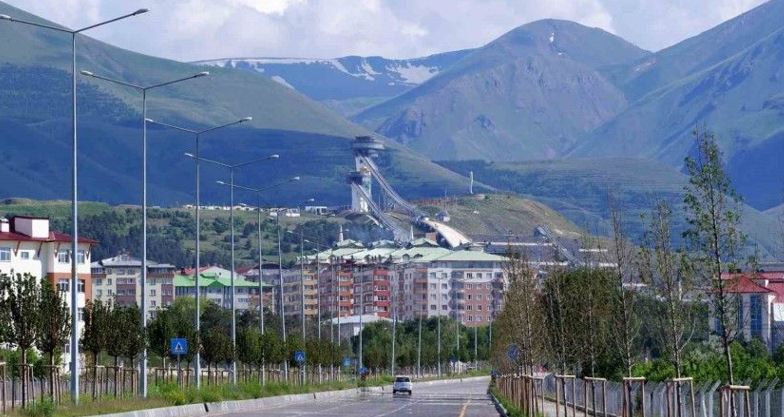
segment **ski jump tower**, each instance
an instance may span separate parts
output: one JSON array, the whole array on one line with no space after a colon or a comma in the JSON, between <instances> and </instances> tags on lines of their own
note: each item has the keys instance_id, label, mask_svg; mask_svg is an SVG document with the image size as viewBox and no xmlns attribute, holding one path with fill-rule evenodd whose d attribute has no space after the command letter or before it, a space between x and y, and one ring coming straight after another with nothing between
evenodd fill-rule
<instances>
[{"instance_id":1,"label":"ski jump tower","mask_svg":"<svg viewBox=\"0 0 784 417\"><path fill-rule=\"evenodd\" d=\"M355 171L350 172L347 178L347 182L352 185L352 197L351 210L358 213L369 213L373 204L372 197L372 175L371 168L367 162L371 158L377 157L379 151L384 150L384 145L379 141L369 136L357 136L352 144L352 149L355 160Z\"/></svg>"}]
</instances>

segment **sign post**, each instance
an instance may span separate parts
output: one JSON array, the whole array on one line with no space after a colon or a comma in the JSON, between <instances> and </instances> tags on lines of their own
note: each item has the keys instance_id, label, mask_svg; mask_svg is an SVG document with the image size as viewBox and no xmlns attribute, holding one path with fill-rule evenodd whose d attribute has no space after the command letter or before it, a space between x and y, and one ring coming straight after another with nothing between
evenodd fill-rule
<instances>
[{"instance_id":1,"label":"sign post","mask_svg":"<svg viewBox=\"0 0 784 417\"><path fill-rule=\"evenodd\" d=\"M182 385L181 368L181 356L188 354L188 343L187 339L183 338L171 338L170 341L170 354L177 356L177 374L178 384Z\"/></svg>"}]
</instances>

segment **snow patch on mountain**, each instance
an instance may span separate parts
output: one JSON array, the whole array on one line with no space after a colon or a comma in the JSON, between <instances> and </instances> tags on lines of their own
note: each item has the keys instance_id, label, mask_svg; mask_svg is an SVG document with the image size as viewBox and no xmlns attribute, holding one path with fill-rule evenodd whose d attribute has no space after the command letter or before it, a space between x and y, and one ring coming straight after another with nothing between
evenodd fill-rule
<instances>
[{"instance_id":1,"label":"snow patch on mountain","mask_svg":"<svg viewBox=\"0 0 784 417\"><path fill-rule=\"evenodd\" d=\"M439 73L440 71L439 67L434 67L412 64L408 61L403 64L397 64L386 67L390 71L398 74L400 81L415 85L421 84Z\"/></svg>"},{"instance_id":2,"label":"snow patch on mountain","mask_svg":"<svg viewBox=\"0 0 784 417\"><path fill-rule=\"evenodd\" d=\"M290 84L282 77L278 75L274 75L270 78L273 80L284 86L289 88L293 90L296 90L296 88Z\"/></svg>"}]
</instances>

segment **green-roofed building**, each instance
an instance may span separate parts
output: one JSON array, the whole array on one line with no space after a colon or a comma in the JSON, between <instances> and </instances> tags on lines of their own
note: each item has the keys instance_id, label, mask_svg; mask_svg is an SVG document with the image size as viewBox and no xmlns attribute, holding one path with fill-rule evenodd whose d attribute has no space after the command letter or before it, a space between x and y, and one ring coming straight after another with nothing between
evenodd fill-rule
<instances>
[{"instance_id":1,"label":"green-roofed building","mask_svg":"<svg viewBox=\"0 0 784 417\"><path fill-rule=\"evenodd\" d=\"M227 309L231 308L231 278L211 273L201 273L199 280L200 295L210 301ZM259 283L247 279L241 276L235 276L234 284L236 293L235 304L237 310L257 309L259 301ZM196 291L195 278L191 275L175 275L174 282L176 297L195 297ZM269 306L272 299L272 286L263 283L263 290L265 306Z\"/></svg>"}]
</instances>

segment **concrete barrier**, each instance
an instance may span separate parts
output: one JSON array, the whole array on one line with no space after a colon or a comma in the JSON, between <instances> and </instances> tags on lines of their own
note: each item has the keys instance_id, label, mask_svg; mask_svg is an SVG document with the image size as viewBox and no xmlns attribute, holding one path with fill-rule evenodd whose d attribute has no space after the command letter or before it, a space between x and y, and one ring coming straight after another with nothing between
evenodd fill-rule
<instances>
[{"instance_id":1,"label":"concrete barrier","mask_svg":"<svg viewBox=\"0 0 784 417\"><path fill-rule=\"evenodd\" d=\"M207 415L207 410L202 402L197 404L193 404L160 408L133 411L127 412L101 415L103 417L201 417Z\"/></svg>"}]
</instances>

